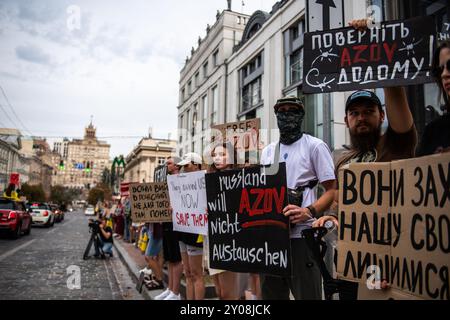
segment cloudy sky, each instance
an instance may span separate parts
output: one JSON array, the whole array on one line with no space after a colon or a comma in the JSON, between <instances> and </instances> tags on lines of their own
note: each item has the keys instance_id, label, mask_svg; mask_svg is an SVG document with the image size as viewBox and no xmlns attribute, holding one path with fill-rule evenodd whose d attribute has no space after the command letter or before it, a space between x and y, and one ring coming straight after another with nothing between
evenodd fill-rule
<instances>
[{"instance_id":1,"label":"cloudy sky","mask_svg":"<svg viewBox=\"0 0 450 320\"><path fill-rule=\"evenodd\" d=\"M120 154L127 154L140 138L127 138L147 135L149 127L153 127L153 136L166 138L170 132L176 138L179 73L192 46L196 46L198 36L204 37L206 25L214 23L217 10L224 10L227 5L227 0L130 0L126 1L114 0L0 0L0 85L4 90L6 97L0 92L0 127L13 127L21 129L24 135L46 136L51 144L58 137L81 137L92 116L99 137L104 137L111 145L111 157ZM245 0L242 7L242 0L234 0L231 7L235 11L250 14L259 9L269 11L276 0Z\"/></svg>"}]
</instances>

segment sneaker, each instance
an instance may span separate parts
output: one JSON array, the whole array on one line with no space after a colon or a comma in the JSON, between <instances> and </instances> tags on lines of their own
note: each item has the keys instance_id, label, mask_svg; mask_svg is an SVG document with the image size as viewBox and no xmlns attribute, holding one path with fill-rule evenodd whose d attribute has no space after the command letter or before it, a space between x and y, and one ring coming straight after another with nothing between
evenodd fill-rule
<instances>
[{"instance_id":1,"label":"sneaker","mask_svg":"<svg viewBox=\"0 0 450 320\"><path fill-rule=\"evenodd\" d=\"M172 294L172 293L168 287L167 289L160 294L155 297L154 300L165 300L165 298L171 294Z\"/></svg>"},{"instance_id":2,"label":"sneaker","mask_svg":"<svg viewBox=\"0 0 450 320\"><path fill-rule=\"evenodd\" d=\"M181 295L179 294L177 295L172 292L170 292L170 294L164 299L162 300L181 300Z\"/></svg>"}]
</instances>

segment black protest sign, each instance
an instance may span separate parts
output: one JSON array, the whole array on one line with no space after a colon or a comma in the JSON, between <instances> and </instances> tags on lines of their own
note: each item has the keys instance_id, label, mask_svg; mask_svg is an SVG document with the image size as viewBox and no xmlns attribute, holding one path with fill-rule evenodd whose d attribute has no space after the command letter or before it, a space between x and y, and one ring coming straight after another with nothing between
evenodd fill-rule
<instances>
[{"instance_id":1,"label":"black protest sign","mask_svg":"<svg viewBox=\"0 0 450 320\"><path fill-rule=\"evenodd\" d=\"M266 174L267 167L261 166L251 167L239 170L229 170L221 172L206 174L206 181L208 216L208 224L210 267L237 272L262 273L283 276L291 276L291 258L289 232L289 221L282 212L287 203L286 170L284 163L280 163L280 167L277 174L273 175Z\"/></svg>"},{"instance_id":2,"label":"black protest sign","mask_svg":"<svg viewBox=\"0 0 450 320\"><path fill-rule=\"evenodd\" d=\"M440 30L438 31L437 38L438 41L450 41L450 24L448 21L444 21L446 22L443 22Z\"/></svg>"},{"instance_id":3,"label":"black protest sign","mask_svg":"<svg viewBox=\"0 0 450 320\"><path fill-rule=\"evenodd\" d=\"M430 75L431 64L435 39L435 26L433 17L423 17L402 21L383 22L378 26L360 31L350 27L311 33L306 33L304 37L304 61L303 92L308 93L318 93L340 91L347 91L372 88L418 84L434 81Z\"/></svg>"},{"instance_id":4,"label":"black protest sign","mask_svg":"<svg viewBox=\"0 0 450 320\"><path fill-rule=\"evenodd\" d=\"M153 181L156 182L166 182L167 180L167 165L161 165L154 169L154 176Z\"/></svg>"},{"instance_id":5,"label":"black protest sign","mask_svg":"<svg viewBox=\"0 0 450 320\"><path fill-rule=\"evenodd\" d=\"M367 287L365 298L371 299L370 291L380 288L380 279L386 279L391 288L382 294L374 294L372 297L381 296L385 298L405 296L411 296L421 299L431 299L450 300L450 153L383 163L359 164L351 164L339 171L339 233L337 270L339 277L353 281L358 281L360 285Z\"/></svg>"}]
</instances>

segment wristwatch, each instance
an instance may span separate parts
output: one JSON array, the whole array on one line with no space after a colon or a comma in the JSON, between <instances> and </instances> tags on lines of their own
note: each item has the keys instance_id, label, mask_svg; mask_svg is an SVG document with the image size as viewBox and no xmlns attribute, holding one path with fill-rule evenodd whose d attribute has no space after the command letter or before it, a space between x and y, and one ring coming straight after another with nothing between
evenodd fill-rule
<instances>
[{"instance_id":1,"label":"wristwatch","mask_svg":"<svg viewBox=\"0 0 450 320\"><path fill-rule=\"evenodd\" d=\"M307 209L310 211L312 218L316 218L317 214L317 212L315 208L311 205L307 206Z\"/></svg>"}]
</instances>

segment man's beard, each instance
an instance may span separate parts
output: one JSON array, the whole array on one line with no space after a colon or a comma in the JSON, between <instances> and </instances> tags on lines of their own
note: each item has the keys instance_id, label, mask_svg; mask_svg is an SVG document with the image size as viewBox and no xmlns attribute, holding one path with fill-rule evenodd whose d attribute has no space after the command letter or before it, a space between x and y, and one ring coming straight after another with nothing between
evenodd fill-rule
<instances>
[{"instance_id":1,"label":"man's beard","mask_svg":"<svg viewBox=\"0 0 450 320\"><path fill-rule=\"evenodd\" d=\"M371 128L371 130L367 132L361 133L356 132L357 128L350 130L350 136L352 148L358 151L362 152L366 152L375 149L379 141L381 134L381 125L376 128Z\"/></svg>"}]
</instances>

